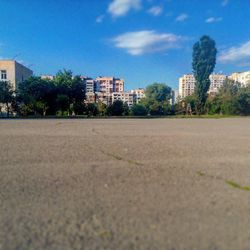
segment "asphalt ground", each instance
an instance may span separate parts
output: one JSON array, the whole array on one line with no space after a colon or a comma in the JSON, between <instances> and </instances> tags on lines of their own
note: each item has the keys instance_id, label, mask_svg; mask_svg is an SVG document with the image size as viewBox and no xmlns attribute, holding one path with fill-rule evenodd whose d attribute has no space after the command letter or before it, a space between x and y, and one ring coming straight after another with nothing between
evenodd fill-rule
<instances>
[{"instance_id":1,"label":"asphalt ground","mask_svg":"<svg viewBox=\"0 0 250 250\"><path fill-rule=\"evenodd\" d=\"M51 120L0 120L0 250L22 250L106 249L117 250L122 249L174 250L185 249L207 249L211 250L250 249L250 118L229 118L227 119L146 119Z\"/></svg>"}]
</instances>

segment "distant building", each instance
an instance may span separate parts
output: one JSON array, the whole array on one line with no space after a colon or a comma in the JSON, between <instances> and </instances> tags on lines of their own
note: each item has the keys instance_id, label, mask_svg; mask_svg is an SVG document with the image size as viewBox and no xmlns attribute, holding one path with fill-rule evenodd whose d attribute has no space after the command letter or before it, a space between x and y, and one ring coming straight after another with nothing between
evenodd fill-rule
<instances>
[{"instance_id":1,"label":"distant building","mask_svg":"<svg viewBox=\"0 0 250 250\"><path fill-rule=\"evenodd\" d=\"M112 104L115 101L119 100L125 102L123 103L127 103L130 108L133 104L137 103L136 102L136 95L130 92L113 92L112 95Z\"/></svg>"},{"instance_id":2,"label":"distant building","mask_svg":"<svg viewBox=\"0 0 250 250\"><path fill-rule=\"evenodd\" d=\"M195 89L195 85L196 81L194 75L192 74L187 74L179 78L179 97L182 99L193 94ZM211 95L213 95L217 94L220 88L221 86L222 88L223 83L226 79L226 75L220 74L211 74L209 78L210 78L210 82L211 82L209 91L207 92Z\"/></svg>"},{"instance_id":3,"label":"distant building","mask_svg":"<svg viewBox=\"0 0 250 250\"><path fill-rule=\"evenodd\" d=\"M18 86L18 82L19 83L27 79L33 75L33 71L23 65L19 63L14 60L0 60L0 81L6 81L10 82L11 86L12 86L13 90L16 90Z\"/></svg>"},{"instance_id":4,"label":"distant building","mask_svg":"<svg viewBox=\"0 0 250 250\"><path fill-rule=\"evenodd\" d=\"M211 80L210 88L208 92L211 95L216 95L219 91L220 87L221 88L227 77L226 75L220 74L214 74L210 75L210 82Z\"/></svg>"},{"instance_id":5,"label":"distant building","mask_svg":"<svg viewBox=\"0 0 250 250\"><path fill-rule=\"evenodd\" d=\"M173 105L177 103L178 103L179 95L179 91L177 90L172 90L171 95L170 104Z\"/></svg>"},{"instance_id":6,"label":"distant building","mask_svg":"<svg viewBox=\"0 0 250 250\"><path fill-rule=\"evenodd\" d=\"M136 103L139 103L143 97L144 99L145 97L145 89L141 88L139 88L137 89L131 90L131 93L135 95Z\"/></svg>"},{"instance_id":7,"label":"distant building","mask_svg":"<svg viewBox=\"0 0 250 250\"><path fill-rule=\"evenodd\" d=\"M242 87L244 87L248 85L250 85L250 71L245 71L247 72L238 72L231 74L228 78L235 81L240 83Z\"/></svg>"},{"instance_id":8,"label":"distant building","mask_svg":"<svg viewBox=\"0 0 250 250\"><path fill-rule=\"evenodd\" d=\"M111 77L99 77L95 79L99 88L99 92L105 93L108 94L112 94L114 92L123 92L124 90L124 80L122 79Z\"/></svg>"},{"instance_id":9,"label":"distant building","mask_svg":"<svg viewBox=\"0 0 250 250\"><path fill-rule=\"evenodd\" d=\"M41 75L41 77L40 75L41 79L48 80L54 80L55 76L51 75Z\"/></svg>"},{"instance_id":10,"label":"distant building","mask_svg":"<svg viewBox=\"0 0 250 250\"><path fill-rule=\"evenodd\" d=\"M96 92L95 95L95 102L100 102L106 104L108 106L112 104L112 94L103 92Z\"/></svg>"},{"instance_id":11,"label":"distant building","mask_svg":"<svg viewBox=\"0 0 250 250\"><path fill-rule=\"evenodd\" d=\"M193 74L186 74L179 78L179 95L181 99L191 95L194 93L195 85L195 79Z\"/></svg>"}]
</instances>

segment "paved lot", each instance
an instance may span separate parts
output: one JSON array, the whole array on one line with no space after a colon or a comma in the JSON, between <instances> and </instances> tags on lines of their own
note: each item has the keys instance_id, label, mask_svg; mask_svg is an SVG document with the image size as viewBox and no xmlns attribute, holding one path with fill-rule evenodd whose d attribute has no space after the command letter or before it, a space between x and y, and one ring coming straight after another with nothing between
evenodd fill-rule
<instances>
[{"instance_id":1,"label":"paved lot","mask_svg":"<svg viewBox=\"0 0 250 250\"><path fill-rule=\"evenodd\" d=\"M175 250L182 249L209 249L213 250L226 249L250 249L250 192L247 187L250 186L250 119L246 118L238 119L204 119L100 120L0 120L0 250L50 249L54 250L75 249L146 249L150 250L159 249Z\"/></svg>"}]
</instances>

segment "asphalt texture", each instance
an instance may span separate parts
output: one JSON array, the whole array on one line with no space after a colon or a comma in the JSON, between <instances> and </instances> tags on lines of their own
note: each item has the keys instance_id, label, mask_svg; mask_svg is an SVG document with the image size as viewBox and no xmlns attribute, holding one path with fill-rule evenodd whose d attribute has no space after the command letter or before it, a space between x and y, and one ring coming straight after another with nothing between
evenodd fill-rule
<instances>
[{"instance_id":1,"label":"asphalt texture","mask_svg":"<svg viewBox=\"0 0 250 250\"><path fill-rule=\"evenodd\" d=\"M0 120L0 250L25 250L108 249L112 250L127 249L169 250L190 249L221 250L250 249L250 118L230 118L226 119L146 119L54 120Z\"/></svg>"}]
</instances>

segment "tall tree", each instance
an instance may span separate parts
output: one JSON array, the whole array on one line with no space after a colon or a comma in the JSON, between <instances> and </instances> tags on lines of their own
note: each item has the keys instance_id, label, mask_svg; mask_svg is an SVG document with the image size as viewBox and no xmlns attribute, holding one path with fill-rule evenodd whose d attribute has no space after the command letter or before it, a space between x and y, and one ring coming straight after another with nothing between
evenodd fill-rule
<instances>
[{"instance_id":1,"label":"tall tree","mask_svg":"<svg viewBox=\"0 0 250 250\"><path fill-rule=\"evenodd\" d=\"M208 36L202 36L198 42L194 44L193 49L193 63L192 63L194 75L196 80L195 93L197 98L196 107L197 114L201 114L204 110L205 105L207 98L207 93L209 89L210 85L210 81L209 77L210 75L213 71L215 67L216 63L216 58L217 52L216 45L215 41Z\"/></svg>"}]
</instances>

